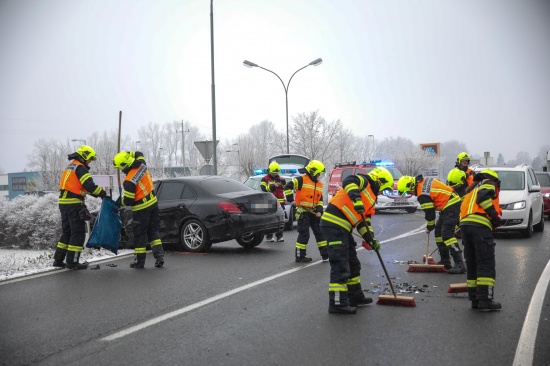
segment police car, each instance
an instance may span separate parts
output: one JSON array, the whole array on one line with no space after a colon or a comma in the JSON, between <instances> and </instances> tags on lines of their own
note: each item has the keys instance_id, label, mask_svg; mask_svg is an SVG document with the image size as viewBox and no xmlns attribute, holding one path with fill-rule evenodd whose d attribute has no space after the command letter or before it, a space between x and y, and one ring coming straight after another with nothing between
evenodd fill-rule
<instances>
[{"instance_id":1,"label":"police car","mask_svg":"<svg viewBox=\"0 0 550 366\"><path fill-rule=\"evenodd\" d=\"M336 163L330 174L328 184L328 195L329 201L342 186L342 181L350 175L357 174L366 174L376 167L383 167L389 170L394 180L394 185L393 190L387 190L378 196L375 208L377 211L388 210L404 210L409 213L415 213L419 207L416 196L408 194L401 197L397 190L397 181L404 174L391 162L378 160L376 161L356 163L356 161Z\"/></svg>"}]
</instances>

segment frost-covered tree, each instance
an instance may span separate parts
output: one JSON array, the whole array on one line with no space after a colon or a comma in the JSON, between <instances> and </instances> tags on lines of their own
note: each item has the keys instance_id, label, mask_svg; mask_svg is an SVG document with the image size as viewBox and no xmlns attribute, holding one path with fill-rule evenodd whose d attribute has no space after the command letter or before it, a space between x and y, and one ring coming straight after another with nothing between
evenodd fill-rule
<instances>
[{"instance_id":1,"label":"frost-covered tree","mask_svg":"<svg viewBox=\"0 0 550 366\"><path fill-rule=\"evenodd\" d=\"M504 165L505 163L504 157L503 157L502 153L499 153L497 159L497 164L500 165Z\"/></svg>"},{"instance_id":2,"label":"frost-covered tree","mask_svg":"<svg viewBox=\"0 0 550 366\"><path fill-rule=\"evenodd\" d=\"M398 137L391 137L385 139L377 145L377 154L382 159L390 159L401 170L403 174L413 176L424 173L425 171L439 168L439 158L430 156L420 149L419 145L406 138Z\"/></svg>"}]
</instances>

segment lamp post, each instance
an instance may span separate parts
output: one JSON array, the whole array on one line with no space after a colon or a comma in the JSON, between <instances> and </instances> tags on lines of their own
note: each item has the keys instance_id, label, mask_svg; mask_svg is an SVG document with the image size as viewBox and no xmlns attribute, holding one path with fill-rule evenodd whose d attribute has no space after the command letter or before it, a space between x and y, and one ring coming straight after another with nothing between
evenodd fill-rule
<instances>
[{"instance_id":1,"label":"lamp post","mask_svg":"<svg viewBox=\"0 0 550 366\"><path fill-rule=\"evenodd\" d=\"M286 107L286 136L287 154L291 153L289 152L289 134L288 111L288 90L290 82L295 74L305 68L312 65L316 66L320 65L323 61L320 57L294 72L290 78L286 86L281 78L276 73L272 71L247 60L243 60L243 65L250 68L254 67L258 67L271 73L275 75L281 82L283 86L285 91Z\"/></svg>"},{"instance_id":2,"label":"lamp post","mask_svg":"<svg viewBox=\"0 0 550 366\"><path fill-rule=\"evenodd\" d=\"M86 140L82 139L71 139L72 142L83 142L84 145L86 145Z\"/></svg>"},{"instance_id":3,"label":"lamp post","mask_svg":"<svg viewBox=\"0 0 550 366\"><path fill-rule=\"evenodd\" d=\"M371 150L370 157L371 162L373 160L374 144L374 135L369 135L367 136L372 138Z\"/></svg>"},{"instance_id":4,"label":"lamp post","mask_svg":"<svg viewBox=\"0 0 550 366\"><path fill-rule=\"evenodd\" d=\"M177 133L181 132L182 136L181 151L182 149L182 168L186 167L185 166L185 159L184 140L184 133L187 133L191 131L189 129L185 130L184 129L183 119L182 121L182 127L181 131L176 130L176 134Z\"/></svg>"},{"instance_id":5,"label":"lamp post","mask_svg":"<svg viewBox=\"0 0 550 366\"><path fill-rule=\"evenodd\" d=\"M163 178L165 176L164 171L164 159L162 155L162 153L163 147L160 147L158 148L161 161L162 167L162 174Z\"/></svg>"},{"instance_id":6,"label":"lamp post","mask_svg":"<svg viewBox=\"0 0 550 366\"><path fill-rule=\"evenodd\" d=\"M240 153L240 149L236 149L238 150L226 150L226 152L237 152L238 154L238 171L239 181L241 181L241 164ZM236 143L232 145L234 146L239 144L237 143Z\"/></svg>"}]
</instances>

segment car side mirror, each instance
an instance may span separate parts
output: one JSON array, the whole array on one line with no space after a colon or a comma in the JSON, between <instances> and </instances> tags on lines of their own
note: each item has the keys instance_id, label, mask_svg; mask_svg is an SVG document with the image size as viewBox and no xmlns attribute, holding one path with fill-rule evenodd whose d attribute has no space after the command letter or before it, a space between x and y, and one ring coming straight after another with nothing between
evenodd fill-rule
<instances>
[{"instance_id":1,"label":"car side mirror","mask_svg":"<svg viewBox=\"0 0 550 366\"><path fill-rule=\"evenodd\" d=\"M533 185L529 191L530 192L541 192L541 187L538 185Z\"/></svg>"}]
</instances>

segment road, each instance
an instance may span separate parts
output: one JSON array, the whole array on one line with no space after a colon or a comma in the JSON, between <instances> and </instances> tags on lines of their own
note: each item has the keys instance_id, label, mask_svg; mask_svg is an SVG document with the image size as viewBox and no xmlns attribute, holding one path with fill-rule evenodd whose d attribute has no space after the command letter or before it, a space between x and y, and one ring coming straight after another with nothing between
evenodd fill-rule
<instances>
[{"instance_id":1,"label":"road","mask_svg":"<svg viewBox=\"0 0 550 366\"><path fill-rule=\"evenodd\" d=\"M130 257L118 258L100 264L100 270L71 271L58 270L47 275L0 283L0 365L34 364L47 365L151 365L336 365L512 365L533 294L550 258L550 229L531 238L497 237L497 271L495 298L504 308L497 312L481 312L472 310L465 294L449 295L447 289L450 283L465 282L465 275L450 275L446 273L407 273L406 260L421 261L425 247L424 221L422 212L414 214L396 213L379 213L373 219L375 232L382 245L381 254L396 287L416 286L423 291L413 294L418 307L398 307L372 304L359 309L356 315L328 315L329 264L322 261L311 238L307 253L315 260L310 264L294 263L295 230L285 231L285 243L263 243L252 251L246 252L235 241L214 245L208 254L167 253L165 268L155 269L150 253L144 270L129 269ZM533 365L550 365L549 293L542 297L542 314L524 330L522 350L527 350L531 340L534 347ZM389 287L375 253L361 249L358 254L363 266L361 282L366 291ZM528 353L520 361L530 359ZM537 313L532 305L530 314Z\"/></svg>"}]
</instances>

